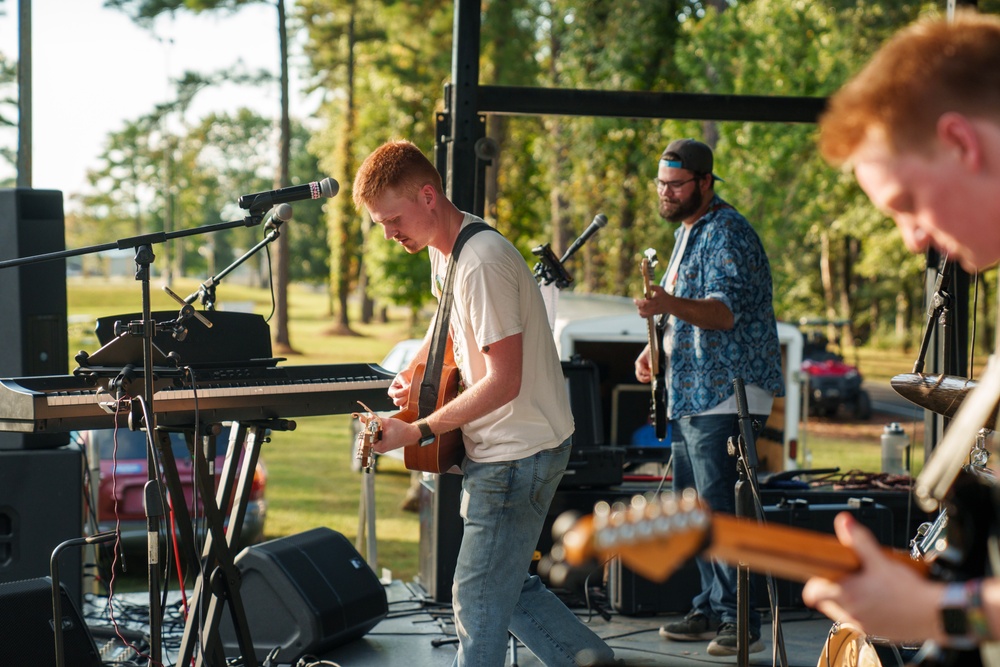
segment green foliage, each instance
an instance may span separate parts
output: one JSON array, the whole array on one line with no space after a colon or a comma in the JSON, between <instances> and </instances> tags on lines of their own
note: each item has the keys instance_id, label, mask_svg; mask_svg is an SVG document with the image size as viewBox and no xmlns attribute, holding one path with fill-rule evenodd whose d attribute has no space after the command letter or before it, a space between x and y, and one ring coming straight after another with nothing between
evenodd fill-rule
<instances>
[{"instance_id":1,"label":"green foliage","mask_svg":"<svg viewBox=\"0 0 1000 667\"><path fill-rule=\"evenodd\" d=\"M760 234L771 259L775 285L775 306L779 316L793 320L804 314L823 314L834 298L819 280L821 260L827 262L840 289L853 284L851 296L894 303L898 292L905 289L913 303L918 302L920 258L907 257L895 229L868 203L850 175L836 171L824 164L815 148L815 126L773 123L717 123L716 170L727 180L718 187L720 194L744 212ZM686 22L685 44L677 50L677 64L690 83L691 92L705 92L784 96L822 96L830 94L854 71L859 68L893 28L916 16L918 6L902 4L888 10L865 3L762 0L739 4L721 14L709 10L701 21ZM859 285L884 268L875 291L861 294ZM848 239L863 239L858 257L844 255ZM839 317L860 318L864 310L857 306L853 312L838 312ZM834 254L824 258L820 248L824 244Z\"/></svg>"},{"instance_id":2,"label":"green foliage","mask_svg":"<svg viewBox=\"0 0 1000 667\"><path fill-rule=\"evenodd\" d=\"M313 137L311 148L321 157L320 164L327 172L335 174L342 186L339 202L328 213L330 227L331 277L337 294L344 295L358 280L362 265L369 276L369 295L389 304L417 306L429 297L427 286L428 274L426 257L411 257L395 248L365 243L361 231L369 226L365 212L355 212L351 204L350 183L358 164L375 148L388 139L407 138L426 150L433 146L436 108L450 64L450 51L452 3L444 1L417 3L332 2L328 0L307 0L299 3L297 18L305 25L308 38L304 47L316 85L332 92L318 111L326 126ZM353 106L348 103L356 98L367 102ZM411 279L422 271L422 281Z\"/></svg>"},{"instance_id":3,"label":"green foliage","mask_svg":"<svg viewBox=\"0 0 1000 667\"><path fill-rule=\"evenodd\" d=\"M12 172L16 171L17 159L16 149L17 141L16 129L18 125L18 112L17 99L18 95L17 80L17 64L0 52L0 139L0 164L8 165ZM8 178L0 178L0 186L9 187L14 185L16 178L12 176Z\"/></svg>"},{"instance_id":4,"label":"green foliage","mask_svg":"<svg viewBox=\"0 0 1000 667\"><path fill-rule=\"evenodd\" d=\"M741 210L758 230L772 261L776 310L784 320L814 315L851 318L861 339L898 338L897 322L919 326L923 259L907 254L892 224L872 208L850 174L831 169L816 155L814 124L641 120L617 117L563 116L488 117L485 126L500 150L487 174L487 215L533 265L532 248L548 242L559 255L599 211L609 217L609 228L591 239L567 264L580 291L634 295L639 291L638 257L650 245L667 257L673 242L673 227L658 218L653 180L658 153L671 138L691 135L715 145L720 195ZM822 97L836 90L893 31L924 13L942 11L941 2L854 0L755 0L751 2L681 0L482 0L480 81L488 85L701 93ZM330 282L344 305L366 271L368 295L381 303L418 308L428 299L426 255L411 256L384 240L350 201L350 181L360 161L379 144L393 138L409 138L429 154L435 146L437 117L452 68L453 1L299 0L290 9L312 89L322 101L308 127L296 125L292 182L311 180L316 172L334 175L342 191L322 212L303 206L285 232L292 244L293 279ZM273 188L276 131L269 120L239 112L176 123L197 91L225 80L270 86L270 74L233 71L186 74L178 84L178 97L111 135L81 216L70 223L74 243L116 237L122 227L136 232L187 227L236 216L233 194ZM171 260L177 271L208 272L212 256L218 265L259 238L252 229L217 235L213 249L194 239L174 244ZM170 11L236 10L239 0L108 0L140 23Z\"/></svg>"}]
</instances>

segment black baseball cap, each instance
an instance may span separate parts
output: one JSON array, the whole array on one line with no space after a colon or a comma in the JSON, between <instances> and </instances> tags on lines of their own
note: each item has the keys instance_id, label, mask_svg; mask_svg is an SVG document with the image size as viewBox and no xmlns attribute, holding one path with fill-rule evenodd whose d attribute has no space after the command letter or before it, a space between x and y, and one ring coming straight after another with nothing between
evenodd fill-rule
<instances>
[{"instance_id":1,"label":"black baseball cap","mask_svg":"<svg viewBox=\"0 0 1000 667\"><path fill-rule=\"evenodd\" d=\"M662 153L660 159L660 165L675 168L680 168L702 174L711 174L715 180L722 180L713 173L714 161L713 151L710 147L703 143L693 139L687 138L672 141Z\"/></svg>"}]
</instances>

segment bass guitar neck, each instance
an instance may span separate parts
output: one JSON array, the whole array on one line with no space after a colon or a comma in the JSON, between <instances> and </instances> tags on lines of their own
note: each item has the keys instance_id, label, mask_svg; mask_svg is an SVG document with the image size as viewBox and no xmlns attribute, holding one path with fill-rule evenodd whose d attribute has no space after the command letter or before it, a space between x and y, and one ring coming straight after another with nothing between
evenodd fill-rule
<instances>
[{"instance_id":1,"label":"bass guitar neck","mask_svg":"<svg viewBox=\"0 0 1000 667\"><path fill-rule=\"evenodd\" d=\"M657 440L665 440L667 432L667 401L665 371L666 366L655 316L647 317L648 341L650 352L651 383L650 417ZM643 281L643 292L644 298L648 299L653 296L652 286L653 282L652 272L657 263L656 251L652 248L648 248L645 252L640 264Z\"/></svg>"}]
</instances>

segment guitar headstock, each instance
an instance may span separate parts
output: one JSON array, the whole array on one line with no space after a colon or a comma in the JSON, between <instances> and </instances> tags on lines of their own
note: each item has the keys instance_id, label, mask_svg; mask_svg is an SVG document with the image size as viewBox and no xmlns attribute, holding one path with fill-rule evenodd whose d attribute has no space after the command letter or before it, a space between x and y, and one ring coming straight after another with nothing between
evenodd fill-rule
<instances>
[{"instance_id":1,"label":"guitar headstock","mask_svg":"<svg viewBox=\"0 0 1000 667\"><path fill-rule=\"evenodd\" d=\"M693 489L687 489L679 495L672 493L634 496L628 503L621 501L610 503L601 500L595 505L593 514L580 519L564 533L559 544L560 554L570 565L578 566L595 557L606 558L617 556L631 569L645 578L655 581L663 581L704 547L711 529L712 517L707 505L699 499Z\"/></svg>"},{"instance_id":2,"label":"guitar headstock","mask_svg":"<svg viewBox=\"0 0 1000 667\"><path fill-rule=\"evenodd\" d=\"M357 436L355 452L355 458L359 461L362 471L370 473L374 466L375 453L372 446L381 439L382 431L381 419L369 408L358 400L359 405L366 410L365 414L354 412L351 416L362 420L362 427Z\"/></svg>"},{"instance_id":3,"label":"guitar headstock","mask_svg":"<svg viewBox=\"0 0 1000 667\"><path fill-rule=\"evenodd\" d=\"M650 297L650 286L654 283L653 270L658 264L657 254L655 248L648 248L644 251L642 260L640 262L640 266L643 279L643 291L646 298Z\"/></svg>"}]
</instances>

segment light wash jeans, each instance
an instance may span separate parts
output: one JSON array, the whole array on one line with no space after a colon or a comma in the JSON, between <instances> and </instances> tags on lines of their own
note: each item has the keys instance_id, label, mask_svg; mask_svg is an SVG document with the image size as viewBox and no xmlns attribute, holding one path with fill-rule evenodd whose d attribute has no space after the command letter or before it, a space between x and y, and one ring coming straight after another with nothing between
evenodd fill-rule
<instances>
[{"instance_id":1,"label":"light wash jeans","mask_svg":"<svg viewBox=\"0 0 1000 667\"><path fill-rule=\"evenodd\" d=\"M735 486L738 480L737 458L728 456L727 442L730 436L739 436L739 421L737 415L720 414L684 417L672 421L673 487L676 492L693 487L714 512L735 513ZM737 623L737 569L714 560L698 558L696 562L700 573L702 591L692 600L692 609L722 623ZM761 618L755 604L755 587L751 576L749 593L750 609L748 616L750 634L759 637ZM764 423L766 416L752 415L752 419Z\"/></svg>"},{"instance_id":2,"label":"light wash jeans","mask_svg":"<svg viewBox=\"0 0 1000 667\"><path fill-rule=\"evenodd\" d=\"M614 652L528 570L550 504L569 459L571 440L559 446L520 460L496 463L479 463L465 459L461 511L464 522L464 533L458 556L452 592L459 647L454 663L456 667L501 667L505 663L509 631L548 667L611 664Z\"/></svg>"}]
</instances>

